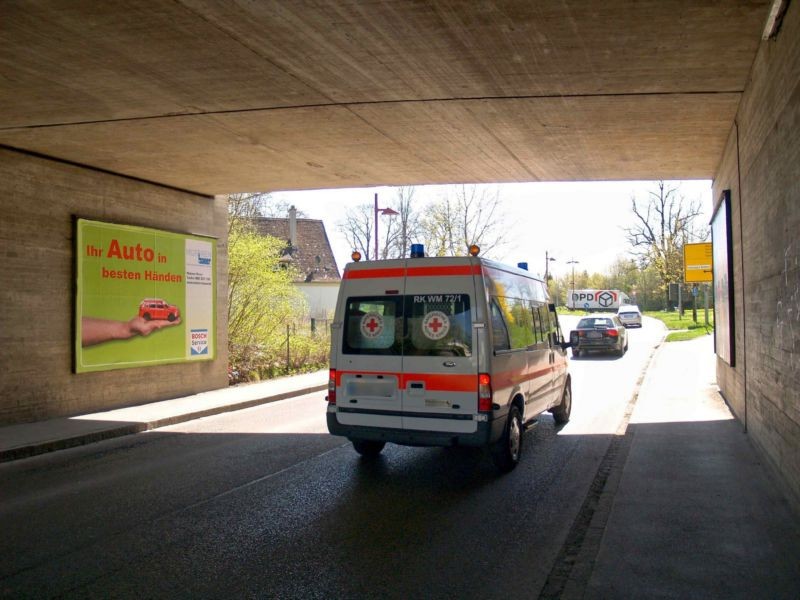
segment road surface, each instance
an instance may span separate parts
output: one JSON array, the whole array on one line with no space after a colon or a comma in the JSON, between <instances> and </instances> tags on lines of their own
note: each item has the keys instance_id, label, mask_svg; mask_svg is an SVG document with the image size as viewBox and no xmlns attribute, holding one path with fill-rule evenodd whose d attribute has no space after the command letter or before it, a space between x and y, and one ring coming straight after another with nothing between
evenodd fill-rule
<instances>
[{"instance_id":1,"label":"road surface","mask_svg":"<svg viewBox=\"0 0 800 600\"><path fill-rule=\"evenodd\" d=\"M388 446L376 463L360 459L346 440L326 434L324 393L310 395L16 462L0 465L0 595L7 597L84 597L465 598L537 597L559 565L559 555L626 411L636 384L663 330L648 318L643 329L630 331L630 350L623 358L591 356L573 360L573 419L559 431L548 414L525 435L522 463L512 473L499 476L488 457L476 450ZM562 318L565 336L576 319Z\"/></svg>"}]
</instances>

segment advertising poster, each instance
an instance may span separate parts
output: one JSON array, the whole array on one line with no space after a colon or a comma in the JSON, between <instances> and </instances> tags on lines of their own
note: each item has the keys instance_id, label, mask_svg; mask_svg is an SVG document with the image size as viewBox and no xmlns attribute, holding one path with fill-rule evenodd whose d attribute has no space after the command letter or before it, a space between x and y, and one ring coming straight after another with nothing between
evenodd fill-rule
<instances>
[{"instance_id":1,"label":"advertising poster","mask_svg":"<svg viewBox=\"0 0 800 600\"><path fill-rule=\"evenodd\" d=\"M213 360L216 355L216 242L214 238L168 232L153 229L78 219L76 223L76 259L77 289L75 308L75 371L79 373L200 360Z\"/></svg>"},{"instance_id":2,"label":"advertising poster","mask_svg":"<svg viewBox=\"0 0 800 600\"><path fill-rule=\"evenodd\" d=\"M735 366L734 325L733 317L734 311L734 303L731 220L730 207L730 190L724 190L719 204L711 220L713 266L713 278L715 309L714 321L715 325L715 347L716 353L720 358L731 366Z\"/></svg>"}]
</instances>

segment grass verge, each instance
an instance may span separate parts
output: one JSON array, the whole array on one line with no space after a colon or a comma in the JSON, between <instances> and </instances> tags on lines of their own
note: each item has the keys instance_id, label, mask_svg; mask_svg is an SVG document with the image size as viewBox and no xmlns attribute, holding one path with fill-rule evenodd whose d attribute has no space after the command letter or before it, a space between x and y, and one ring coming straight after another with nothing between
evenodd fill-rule
<instances>
[{"instance_id":1,"label":"grass verge","mask_svg":"<svg viewBox=\"0 0 800 600\"><path fill-rule=\"evenodd\" d=\"M662 321L671 332L666 339L667 342L692 340L705 335L710 335L713 331L713 310L709 310L709 324L707 327L704 322L705 317L702 310L698 310L698 322L696 323L692 320L691 311L685 311L682 319L678 312L646 311L645 315Z\"/></svg>"}]
</instances>

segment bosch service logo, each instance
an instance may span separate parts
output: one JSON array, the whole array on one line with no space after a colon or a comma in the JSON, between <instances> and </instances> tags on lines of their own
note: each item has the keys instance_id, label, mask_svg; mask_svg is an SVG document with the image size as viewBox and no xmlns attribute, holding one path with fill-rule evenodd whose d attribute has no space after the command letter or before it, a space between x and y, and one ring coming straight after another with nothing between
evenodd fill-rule
<instances>
[{"instance_id":1,"label":"bosch service logo","mask_svg":"<svg viewBox=\"0 0 800 600\"><path fill-rule=\"evenodd\" d=\"M596 300L600 306L606 308L616 303L617 299L617 294L613 292L609 291L603 291L597 294Z\"/></svg>"}]
</instances>

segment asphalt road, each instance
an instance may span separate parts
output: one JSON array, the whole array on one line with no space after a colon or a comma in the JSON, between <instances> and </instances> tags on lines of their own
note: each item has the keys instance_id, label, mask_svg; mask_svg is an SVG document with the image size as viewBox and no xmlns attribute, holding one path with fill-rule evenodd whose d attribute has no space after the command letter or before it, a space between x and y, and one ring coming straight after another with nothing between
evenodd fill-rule
<instances>
[{"instance_id":1,"label":"asphalt road","mask_svg":"<svg viewBox=\"0 0 800 600\"><path fill-rule=\"evenodd\" d=\"M0 595L7 597L84 597L465 598L537 597L544 586L620 422L638 379L662 332L651 320L640 330L630 330L630 350L623 358L594 356L572 360L574 406L570 423L558 430L549 414L525 435L522 464L509 475L500 475L481 451L388 446L377 462L362 461L345 440L327 435L323 394L305 396L0 466ZM576 319L562 318L565 335Z\"/></svg>"}]
</instances>

